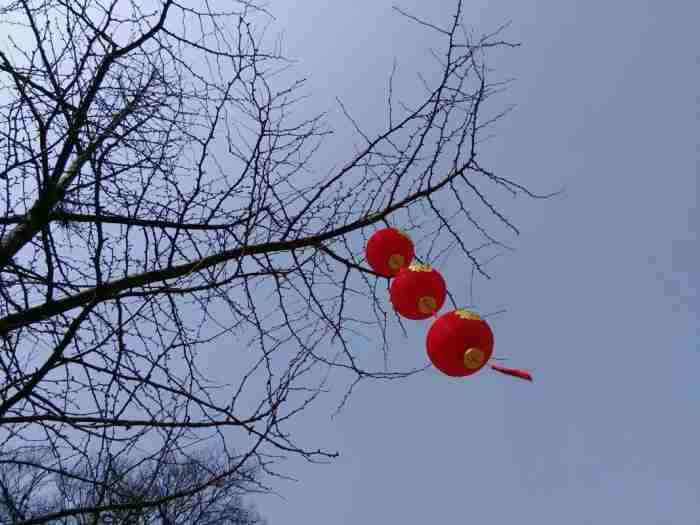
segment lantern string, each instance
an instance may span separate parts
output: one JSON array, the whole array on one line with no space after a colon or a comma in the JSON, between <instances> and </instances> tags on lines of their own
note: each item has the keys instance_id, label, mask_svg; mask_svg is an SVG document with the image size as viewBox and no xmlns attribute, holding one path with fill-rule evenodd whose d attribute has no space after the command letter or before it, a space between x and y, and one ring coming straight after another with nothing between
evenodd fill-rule
<instances>
[{"instance_id":1,"label":"lantern string","mask_svg":"<svg viewBox=\"0 0 700 525\"><path fill-rule=\"evenodd\" d=\"M498 365L492 364L491 367L494 370L506 375L508 375L522 379L532 382L533 380L532 376L527 370L518 369L503 367Z\"/></svg>"}]
</instances>

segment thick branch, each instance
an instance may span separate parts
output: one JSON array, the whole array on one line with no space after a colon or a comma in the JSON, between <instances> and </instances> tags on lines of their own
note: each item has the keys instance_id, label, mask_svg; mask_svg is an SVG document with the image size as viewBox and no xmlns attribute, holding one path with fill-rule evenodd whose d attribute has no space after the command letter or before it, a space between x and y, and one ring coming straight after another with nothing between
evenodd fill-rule
<instances>
[{"instance_id":1,"label":"thick branch","mask_svg":"<svg viewBox=\"0 0 700 525\"><path fill-rule=\"evenodd\" d=\"M403 208L415 201L439 190L464 171L464 168L454 171L438 184L415 193L379 212L323 234L290 241L267 243L224 251L208 257L204 257L193 262L134 275L105 284L65 298L46 303L0 319L0 335L68 311L91 301L101 302L115 298L122 291L188 275L193 272L211 267L223 263L233 261L245 256L291 251L320 245L324 242L362 228L382 220L395 211Z\"/></svg>"},{"instance_id":2,"label":"thick branch","mask_svg":"<svg viewBox=\"0 0 700 525\"><path fill-rule=\"evenodd\" d=\"M140 97L136 96L129 104L113 117L110 123L100 136L87 147L71 164L64 174L55 185L47 181L47 186L42 192L26 216L26 220L18 225L6 235L0 239L0 270L4 269L8 262L49 222L49 215L53 207L62 200L70 184L80 172L81 169L90 157L105 140L113 136L118 126L133 112Z\"/></svg>"}]
</instances>

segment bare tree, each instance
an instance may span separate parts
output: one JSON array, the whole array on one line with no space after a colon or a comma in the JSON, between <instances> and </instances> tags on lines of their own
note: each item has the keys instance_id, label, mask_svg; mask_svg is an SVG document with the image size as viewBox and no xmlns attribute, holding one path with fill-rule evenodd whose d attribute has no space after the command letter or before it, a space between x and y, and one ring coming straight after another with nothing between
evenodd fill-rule
<instances>
[{"instance_id":1,"label":"bare tree","mask_svg":"<svg viewBox=\"0 0 700 525\"><path fill-rule=\"evenodd\" d=\"M389 78L386 128L367 132L340 100L339 106L358 139L340 166L322 170L313 163L330 130L325 115L297 117L304 82L294 80L278 44L266 44L267 11L250 1L96 0L16 0L0 3L0 134L2 202L0 228L0 451L22 445L44 449L42 462L32 463L33 476L72 479L76 460L88 467L92 453L157 466L164 450L180 453L207 440L219 440L228 468L220 476L234 476L253 460L265 473L274 474L273 461L289 454L320 462L335 454L296 442L287 425L325 390L331 370L347 378L346 397L360 380L403 378L418 370L393 370L387 364L388 332L399 323L384 307L385 280L365 267L360 250L371 229L390 220L415 235L434 239L424 255L430 263L451 255L462 258L486 276L483 263L501 244L492 231L496 222L517 233L515 225L491 202L489 191L533 195L520 184L489 171L476 156L485 129L505 112L485 113L485 102L506 84L488 79L484 56L491 48L513 46L494 32L477 38L462 25L462 2L458 0L453 21L445 28L400 11L444 46L434 54L440 73L422 81L425 95L418 101L399 100L393 70ZM25 516L24 525L118 511L154 509L211 489L211 482L193 476L187 483L169 487L167 492L145 493L139 503L117 504L112 500L66 501L63 508ZM223 344L232 356L226 384L212 379L203 354L217 352ZM349 337L365 337L371 343L360 350L349 343ZM98 494L104 482L94 477L91 491Z\"/></svg>"},{"instance_id":2,"label":"bare tree","mask_svg":"<svg viewBox=\"0 0 700 525\"><path fill-rule=\"evenodd\" d=\"M34 465L40 464L48 450L37 447L19 448L10 451L4 451L0 456L0 523L13 523L20 522L27 517L44 511L49 508L48 500L42 491L51 476L50 472L44 469L34 468Z\"/></svg>"},{"instance_id":3,"label":"bare tree","mask_svg":"<svg viewBox=\"0 0 700 525\"><path fill-rule=\"evenodd\" d=\"M134 464L128 460L105 453L91 456L89 462L79 460L73 469L51 475L44 469L35 468L49 451L32 448L27 451L19 449L0 458L0 523L16 523L33 514L55 512L71 507L96 509L105 506L114 507L112 511L87 513L57 519L51 523L66 525L89 525L99 523L120 525L265 525L265 520L242 498L258 490L255 467L240 468L233 476L219 477L228 467L212 453L198 453L187 455L161 452L157 462ZM192 486L209 483L211 488L153 507L142 507L142 501L158 499Z\"/></svg>"}]
</instances>

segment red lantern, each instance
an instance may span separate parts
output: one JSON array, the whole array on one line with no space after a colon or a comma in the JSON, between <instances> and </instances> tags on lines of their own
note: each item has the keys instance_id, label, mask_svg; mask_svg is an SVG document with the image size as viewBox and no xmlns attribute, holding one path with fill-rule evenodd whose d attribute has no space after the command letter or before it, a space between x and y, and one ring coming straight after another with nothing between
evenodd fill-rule
<instances>
[{"instance_id":1,"label":"red lantern","mask_svg":"<svg viewBox=\"0 0 700 525\"><path fill-rule=\"evenodd\" d=\"M367 242L366 249L366 260L375 272L387 277L393 277L399 274L400 269L409 266L415 254L413 243L406 233L396 228L384 228L374 233Z\"/></svg>"},{"instance_id":2,"label":"red lantern","mask_svg":"<svg viewBox=\"0 0 700 525\"><path fill-rule=\"evenodd\" d=\"M461 377L470 375L481 369L491 357L493 351L494 341L492 332L488 324L476 314L468 310L460 309L446 313L435 320L428 331L427 340L427 355L435 367L445 374L454 377Z\"/></svg>"},{"instance_id":3,"label":"red lantern","mask_svg":"<svg viewBox=\"0 0 700 525\"><path fill-rule=\"evenodd\" d=\"M426 265L418 264L412 264L406 269L402 269L392 282L390 288L391 301L396 311L404 317L414 320L426 319L435 314L444 305L446 294L446 284L439 272Z\"/></svg>"}]
</instances>

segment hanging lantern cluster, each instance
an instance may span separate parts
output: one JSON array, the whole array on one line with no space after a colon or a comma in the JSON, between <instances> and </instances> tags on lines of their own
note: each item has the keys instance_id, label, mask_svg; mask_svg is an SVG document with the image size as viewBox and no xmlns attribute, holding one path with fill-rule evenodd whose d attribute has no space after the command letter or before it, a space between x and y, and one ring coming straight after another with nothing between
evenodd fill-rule
<instances>
[{"instance_id":1,"label":"hanging lantern cluster","mask_svg":"<svg viewBox=\"0 0 700 525\"><path fill-rule=\"evenodd\" d=\"M390 295L392 304L399 315L412 320L426 319L434 315L444 304L447 291L445 282L440 273L427 265L412 262L415 256L415 251L413 243L406 233L396 228L384 228L374 233L366 244L366 259L372 269L380 275L391 278Z\"/></svg>"},{"instance_id":2,"label":"hanging lantern cluster","mask_svg":"<svg viewBox=\"0 0 700 525\"><path fill-rule=\"evenodd\" d=\"M494 342L493 332L487 322L475 313L465 309L456 309L438 317L437 313L444 304L447 292L446 284L441 274L428 265L412 262L415 257L415 249L413 243L406 233L396 228L384 228L374 233L366 244L366 259L371 268L378 274L392 279L389 291L392 305L400 316L413 320L421 320L436 317L428 330L426 344L428 357L435 368L450 377L463 377L471 375L482 369L492 357ZM532 377L528 371L508 368L492 364L491 369L507 375L531 381Z\"/></svg>"}]
</instances>

